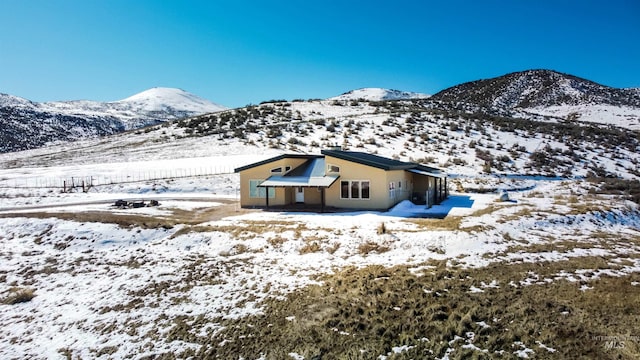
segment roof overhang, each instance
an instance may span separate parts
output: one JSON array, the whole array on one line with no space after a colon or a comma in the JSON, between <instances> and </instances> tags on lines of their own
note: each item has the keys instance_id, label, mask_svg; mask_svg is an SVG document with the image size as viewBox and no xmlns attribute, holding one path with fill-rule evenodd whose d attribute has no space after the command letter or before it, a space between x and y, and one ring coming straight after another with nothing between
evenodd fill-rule
<instances>
[{"instance_id":1,"label":"roof overhang","mask_svg":"<svg viewBox=\"0 0 640 360\"><path fill-rule=\"evenodd\" d=\"M308 177L300 176L301 177L285 176L272 176L267 179L258 185L258 187L315 187L328 188L340 177L336 175L337 176Z\"/></svg>"},{"instance_id":2,"label":"roof overhang","mask_svg":"<svg viewBox=\"0 0 640 360\"><path fill-rule=\"evenodd\" d=\"M417 169L413 168L415 169L407 169L406 171L416 174L432 177L439 178L445 178L447 177L446 173L436 172L430 172L425 170Z\"/></svg>"}]
</instances>

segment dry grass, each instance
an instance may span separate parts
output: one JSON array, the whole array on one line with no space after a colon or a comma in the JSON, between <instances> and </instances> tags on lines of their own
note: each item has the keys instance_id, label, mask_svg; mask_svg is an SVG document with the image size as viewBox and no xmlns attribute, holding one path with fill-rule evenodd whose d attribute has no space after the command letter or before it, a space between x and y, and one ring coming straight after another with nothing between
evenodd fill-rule
<instances>
[{"instance_id":1,"label":"dry grass","mask_svg":"<svg viewBox=\"0 0 640 360\"><path fill-rule=\"evenodd\" d=\"M463 220L475 217L479 217L490 214L501 208L490 204L488 207L478 210L467 216L448 216L443 219L408 219L404 221L417 225L418 229L416 231L434 230L455 231L465 231L469 232L476 231L482 231L487 228L481 226L465 227L461 225ZM408 232L410 230L403 230Z\"/></svg>"},{"instance_id":2,"label":"dry grass","mask_svg":"<svg viewBox=\"0 0 640 360\"><path fill-rule=\"evenodd\" d=\"M365 255L369 254L373 252L378 253L382 253L390 251L390 247L389 246L372 241L368 241L364 243L363 243L358 246L358 251L361 255Z\"/></svg>"},{"instance_id":3,"label":"dry grass","mask_svg":"<svg viewBox=\"0 0 640 360\"><path fill-rule=\"evenodd\" d=\"M225 217L246 213L253 210L241 209L238 208L237 202L233 202L224 200L216 200L225 203L219 206L191 210L173 209L168 209L173 214L165 216L156 216L121 213L122 212L115 213L109 210L99 211L71 212L37 211L25 213L20 213L19 216L23 217L44 219L47 218L54 218L79 222L86 222L115 224L124 228L136 227L147 228L164 228L169 229L179 224L194 226L205 222L219 220ZM16 214L6 213L8 214L0 214L0 218L16 217Z\"/></svg>"},{"instance_id":4,"label":"dry grass","mask_svg":"<svg viewBox=\"0 0 640 360\"><path fill-rule=\"evenodd\" d=\"M17 304L31 301L35 296L35 290L30 288L14 287L8 290L8 292L2 300L2 304L9 305L13 305Z\"/></svg>"},{"instance_id":5,"label":"dry grass","mask_svg":"<svg viewBox=\"0 0 640 360\"><path fill-rule=\"evenodd\" d=\"M512 358L520 343L535 351L535 358L565 359L570 358L633 359L640 357L640 343L627 341L622 348L608 349L598 336L635 335L640 318L640 287L631 284L640 280L640 275L635 273L622 277L604 277L588 282L592 290L580 291L581 284L562 280L526 286L518 285L535 274L543 279L561 271L606 267L608 263L597 257L585 257L566 261L538 264L495 264L486 268L474 270L445 267L443 262L436 262L421 276L416 276L406 267L385 268L377 265L361 269L349 268L321 278L323 285L312 285L287 295L285 300L268 299L264 314L236 320L213 318L207 321L225 326L222 330L198 338L185 333L171 340L194 341L204 346L199 350L186 350L178 357L215 358L249 358L284 359L293 351L307 358L348 359L369 359L390 353L392 347L406 345L412 347L401 354L390 355L390 359L442 358L451 347L456 350L448 356L455 358ZM473 344L487 353L463 347L470 332L475 334ZM471 286L481 288L485 292L470 292ZM540 347L539 343L556 350L552 353ZM490 282L497 283L497 288L487 287Z\"/></svg>"},{"instance_id":6,"label":"dry grass","mask_svg":"<svg viewBox=\"0 0 640 360\"><path fill-rule=\"evenodd\" d=\"M322 250L322 247L318 241L309 241L311 242L306 242L299 250L300 255L301 254L305 254L318 252Z\"/></svg>"}]
</instances>

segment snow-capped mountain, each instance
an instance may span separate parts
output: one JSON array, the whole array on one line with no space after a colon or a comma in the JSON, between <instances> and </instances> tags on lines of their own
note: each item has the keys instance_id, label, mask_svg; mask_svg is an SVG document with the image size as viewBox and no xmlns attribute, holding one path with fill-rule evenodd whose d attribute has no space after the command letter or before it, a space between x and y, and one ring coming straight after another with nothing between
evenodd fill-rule
<instances>
[{"instance_id":1,"label":"snow-capped mountain","mask_svg":"<svg viewBox=\"0 0 640 360\"><path fill-rule=\"evenodd\" d=\"M327 100L361 100L372 101L395 100L424 99L429 98L430 95L419 93L402 91L398 90L379 88L363 88L361 89L353 90L335 97L330 98Z\"/></svg>"},{"instance_id":2,"label":"snow-capped mountain","mask_svg":"<svg viewBox=\"0 0 640 360\"><path fill-rule=\"evenodd\" d=\"M0 94L0 124L2 124L0 152L23 150L41 146L51 142L76 140L85 138L112 134L159 123L164 121L220 111L226 108L180 89L168 88L153 88L122 100L110 102L101 102L84 100L36 103L13 95Z\"/></svg>"},{"instance_id":3,"label":"snow-capped mountain","mask_svg":"<svg viewBox=\"0 0 640 360\"><path fill-rule=\"evenodd\" d=\"M122 100L111 103L111 104L125 107L129 107L138 111L142 111L155 112L172 110L173 111L192 113L206 113L215 112L227 109L227 108L180 89L156 87L142 92Z\"/></svg>"}]
</instances>

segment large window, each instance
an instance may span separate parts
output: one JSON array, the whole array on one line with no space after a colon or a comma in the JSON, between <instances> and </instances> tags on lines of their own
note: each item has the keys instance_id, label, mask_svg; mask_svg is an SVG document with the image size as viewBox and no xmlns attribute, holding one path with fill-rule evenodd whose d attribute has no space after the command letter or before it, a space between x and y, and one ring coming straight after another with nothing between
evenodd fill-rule
<instances>
[{"instance_id":1,"label":"large window","mask_svg":"<svg viewBox=\"0 0 640 360\"><path fill-rule=\"evenodd\" d=\"M262 187L258 187L258 185L264 180L251 180L249 181L250 189L250 194L249 194L251 198L265 198L266 196L266 188ZM275 188L270 187L269 190L269 198L275 198Z\"/></svg>"},{"instance_id":2,"label":"large window","mask_svg":"<svg viewBox=\"0 0 640 360\"><path fill-rule=\"evenodd\" d=\"M370 181L366 180L351 180L349 181L345 180L341 182L341 199L370 199Z\"/></svg>"}]
</instances>

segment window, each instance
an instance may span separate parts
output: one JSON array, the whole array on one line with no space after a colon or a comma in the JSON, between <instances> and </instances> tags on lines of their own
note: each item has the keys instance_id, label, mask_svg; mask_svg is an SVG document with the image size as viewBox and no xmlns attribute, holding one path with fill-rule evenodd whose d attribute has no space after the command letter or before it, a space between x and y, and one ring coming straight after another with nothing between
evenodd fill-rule
<instances>
[{"instance_id":1,"label":"window","mask_svg":"<svg viewBox=\"0 0 640 360\"><path fill-rule=\"evenodd\" d=\"M330 164L328 164L327 167L327 172L330 173L338 173L340 172L340 168L338 166Z\"/></svg>"},{"instance_id":2,"label":"window","mask_svg":"<svg viewBox=\"0 0 640 360\"><path fill-rule=\"evenodd\" d=\"M362 198L365 199L369 199L370 197L370 185L369 181L362 181L361 184Z\"/></svg>"},{"instance_id":3,"label":"window","mask_svg":"<svg viewBox=\"0 0 640 360\"><path fill-rule=\"evenodd\" d=\"M271 169L271 173L281 173L283 172L282 167L279 167ZM284 172L286 172L290 170L291 168L290 166L286 166L284 169Z\"/></svg>"},{"instance_id":4,"label":"window","mask_svg":"<svg viewBox=\"0 0 640 360\"><path fill-rule=\"evenodd\" d=\"M351 184L351 195L350 197L354 199L360 198L360 182L356 181L352 181Z\"/></svg>"},{"instance_id":5,"label":"window","mask_svg":"<svg viewBox=\"0 0 640 360\"><path fill-rule=\"evenodd\" d=\"M352 180L350 181L341 181L341 199L370 199L370 181L366 180Z\"/></svg>"},{"instance_id":6,"label":"window","mask_svg":"<svg viewBox=\"0 0 640 360\"><path fill-rule=\"evenodd\" d=\"M346 199L344 198L349 198L349 181L341 181L341 198Z\"/></svg>"},{"instance_id":7,"label":"window","mask_svg":"<svg viewBox=\"0 0 640 360\"><path fill-rule=\"evenodd\" d=\"M250 198L265 198L266 194L266 188L262 187L258 187L258 185L264 180L250 180L249 182L250 188L250 192L249 194ZM269 198L275 198L275 189L270 187L269 190Z\"/></svg>"}]
</instances>

